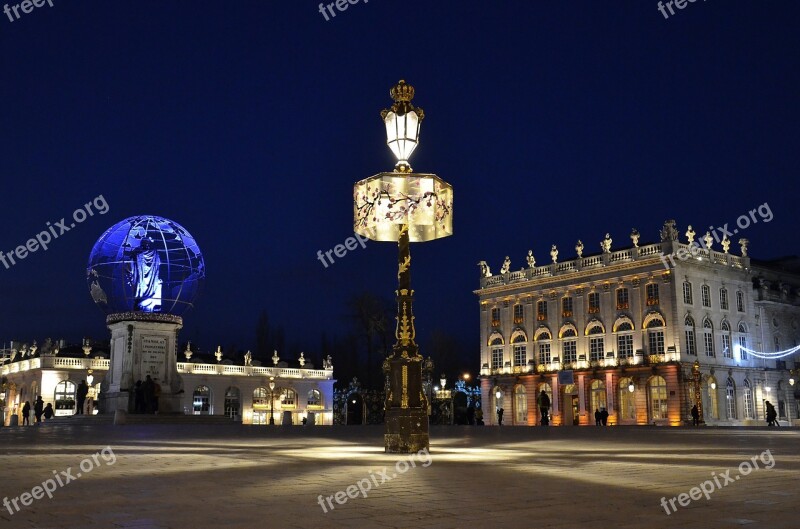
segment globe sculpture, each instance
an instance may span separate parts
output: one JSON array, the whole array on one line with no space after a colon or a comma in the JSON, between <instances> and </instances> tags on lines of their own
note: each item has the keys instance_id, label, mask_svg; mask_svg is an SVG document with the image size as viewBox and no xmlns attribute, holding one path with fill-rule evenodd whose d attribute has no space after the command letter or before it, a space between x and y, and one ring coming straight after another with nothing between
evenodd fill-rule
<instances>
[{"instance_id":1,"label":"globe sculpture","mask_svg":"<svg viewBox=\"0 0 800 529\"><path fill-rule=\"evenodd\" d=\"M144 313L157 313L180 316L192 307L205 277L205 269L203 257L195 240L187 230L177 222L158 216L141 215L128 218L109 228L96 242L90 254L87 270L87 279L93 300L107 315L133 312Z\"/></svg>"}]
</instances>

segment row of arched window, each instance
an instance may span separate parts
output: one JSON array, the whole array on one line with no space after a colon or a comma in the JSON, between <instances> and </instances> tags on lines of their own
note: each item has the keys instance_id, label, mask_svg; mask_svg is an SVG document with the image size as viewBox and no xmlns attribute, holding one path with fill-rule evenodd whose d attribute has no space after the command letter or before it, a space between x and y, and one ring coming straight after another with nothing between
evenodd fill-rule
<instances>
[{"instance_id":1,"label":"row of arched window","mask_svg":"<svg viewBox=\"0 0 800 529\"><path fill-rule=\"evenodd\" d=\"M697 356L698 350L696 325L693 317L687 313L684 320L684 327L685 350L688 355ZM703 351L707 357L716 357L714 326L710 318L706 316L702 321L702 339ZM720 325L721 336L722 358L734 359L733 337L731 327L727 319L723 319ZM747 344L747 325L743 322L739 322L738 329L737 343L741 360L749 360L746 350Z\"/></svg>"},{"instance_id":2,"label":"row of arched window","mask_svg":"<svg viewBox=\"0 0 800 529\"><path fill-rule=\"evenodd\" d=\"M646 316L642 325L647 331L648 354L664 355L664 333L665 321L659 312L653 311ZM634 357L633 340L634 323L628 316L620 316L614 323L613 332L616 336L616 348L619 358L630 358ZM594 319L586 325L584 333L589 339L589 361L601 361L606 357L605 327L599 319ZM559 360L564 363L570 363L578 361L577 346L578 331L574 323L566 323L559 329L558 338L561 342L561 355ZM545 325L540 325L532 337L536 343L539 364L549 364L558 357L551 344L552 336L550 329ZM527 348L528 336L522 329L516 328L511 336L513 366L524 366L528 363ZM512 363L504 359L504 340L501 333L495 331L489 338L491 369L500 369Z\"/></svg>"}]
</instances>

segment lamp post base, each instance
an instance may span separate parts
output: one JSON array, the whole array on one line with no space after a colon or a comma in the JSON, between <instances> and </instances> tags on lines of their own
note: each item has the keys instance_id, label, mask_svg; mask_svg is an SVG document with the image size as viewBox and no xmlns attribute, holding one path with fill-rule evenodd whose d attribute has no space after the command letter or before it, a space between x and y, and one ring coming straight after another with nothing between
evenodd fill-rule
<instances>
[{"instance_id":1,"label":"lamp post base","mask_svg":"<svg viewBox=\"0 0 800 529\"><path fill-rule=\"evenodd\" d=\"M429 449L429 434L427 410L420 408L392 408L386 411L385 422L385 433L384 437L386 453L404 453L409 454Z\"/></svg>"}]
</instances>

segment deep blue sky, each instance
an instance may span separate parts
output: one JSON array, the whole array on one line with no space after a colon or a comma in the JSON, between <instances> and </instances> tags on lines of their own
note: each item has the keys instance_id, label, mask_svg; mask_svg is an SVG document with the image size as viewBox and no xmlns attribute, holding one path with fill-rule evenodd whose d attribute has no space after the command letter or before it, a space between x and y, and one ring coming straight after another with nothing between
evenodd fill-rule
<instances>
[{"instance_id":1,"label":"deep blue sky","mask_svg":"<svg viewBox=\"0 0 800 529\"><path fill-rule=\"evenodd\" d=\"M395 246L372 242L325 269L315 257L352 235L352 183L394 166L378 111L391 104L387 90L401 77L417 87L416 103L426 111L421 144L411 161L415 170L437 173L455 187L455 236L413 247L417 323L423 339L436 327L464 337L465 356L478 366L478 260L486 259L496 272L507 253L518 270L529 247L543 264L554 242L568 259L579 237L592 254L607 230L618 247L629 244L629 229L637 226L645 242L654 240L664 219L676 218L680 228L719 226L768 201L775 219L747 228L753 257L767 258L796 253L798 146L800 56L797 1L694 2L665 21L653 0L556 2L379 0L356 4L326 23L312 1L55 1L12 23L0 17L2 222L0 226L0 250L7 252L101 193L112 208L106 216L92 218L7 271L0 266L0 339L107 337L103 314L92 304L84 279L88 252L105 228L126 217L142 213L162 215L182 223L196 238L205 255L208 277L204 295L185 319L186 333L206 349L234 342L252 348L257 314L267 308L273 323L285 324L289 341L302 344L315 357L321 331L344 334L343 300L364 289L390 297L395 286Z\"/></svg>"}]
</instances>

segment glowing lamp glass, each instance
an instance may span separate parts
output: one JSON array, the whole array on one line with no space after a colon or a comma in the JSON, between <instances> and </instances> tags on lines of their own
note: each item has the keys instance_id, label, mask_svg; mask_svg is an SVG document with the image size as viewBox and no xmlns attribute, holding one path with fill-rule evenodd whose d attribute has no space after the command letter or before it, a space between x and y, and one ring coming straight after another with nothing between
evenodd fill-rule
<instances>
[{"instance_id":1,"label":"glowing lamp glass","mask_svg":"<svg viewBox=\"0 0 800 529\"><path fill-rule=\"evenodd\" d=\"M629 392L633 393L635 391L635 387L633 383L630 383L628 386L628 388Z\"/></svg>"},{"instance_id":2,"label":"glowing lamp glass","mask_svg":"<svg viewBox=\"0 0 800 529\"><path fill-rule=\"evenodd\" d=\"M388 112L384 120L387 136L387 144L392 151L398 161L398 165L408 165L408 160L418 144L420 132L420 125L421 121L416 111L411 111L402 115L392 112Z\"/></svg>"},{"instance_id":3,"label":"glowing lamp glass","mask_svg":"<svg viewBox=\"0 0 800 529\"><path fill-rule=\"evenodd\" d=\"M497 399L500 399L502 396L502 392L499 390L498 390L495 395Z\"/></svg>"}]
</instances>

